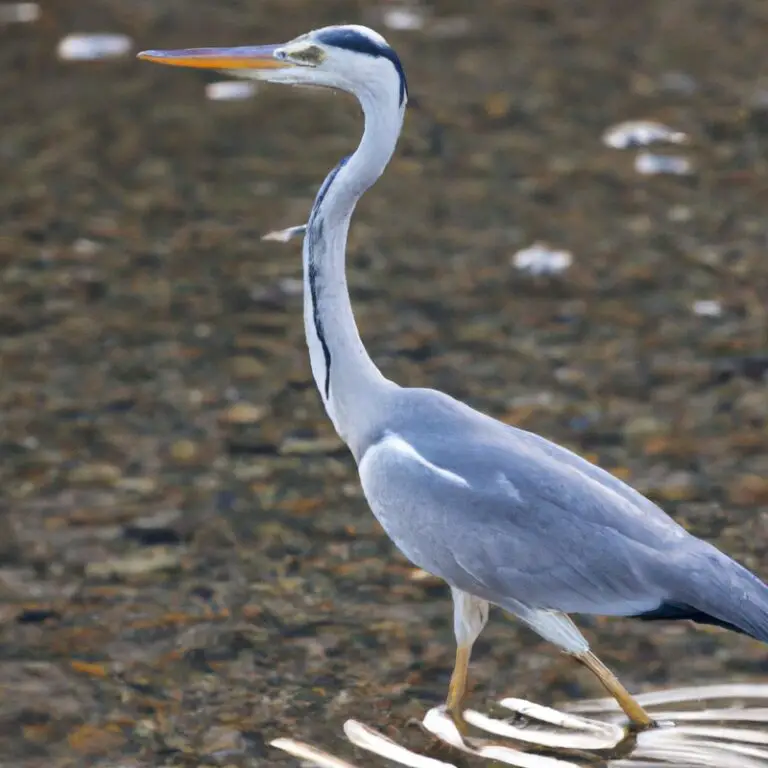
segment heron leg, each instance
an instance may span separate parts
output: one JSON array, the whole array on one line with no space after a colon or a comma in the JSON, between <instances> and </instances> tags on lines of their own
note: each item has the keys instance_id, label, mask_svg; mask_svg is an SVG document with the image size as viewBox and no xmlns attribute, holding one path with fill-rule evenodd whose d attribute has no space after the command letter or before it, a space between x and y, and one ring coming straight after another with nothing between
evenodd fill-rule
<instances>
[{"instance_id":1,"label":"heron leg","mask_svg":"<svg viewBox=\"0 0 768 768\"><path fill-rule=\"evenodd\" d=\"M539 610L532 610L520 605L511 606L508 600L504 607L513 612L544 638L556 644L564 651L590 670L617 702L630 720L628 731L630 737L635 733L656 727L657 724L624 687L617 678L597 657L590 649L587 641L573 622L566 614L557 611Z\"/></svg>"},{"instance_id":2,"label":"heron leg","mask_svg":"<svg viewBox=\"0 0 768 768\"><path fill-rule=\"evenodd\" d=\"M461 735L465 736L469 727L463 716L463 705L467 692L468 670L472 647L488 620L489 603L453 587L451 588L454 605L454 628L457 644L456 656L446 701L446 710Z\"/></svg>"},{"instance_id":3,"label":"heron leg","mask_svg":"<svg viewBox=\"0 0 768 768\"><path fill-rule=\"evenodd\" d=\"M467 693L468 669L471 653L471 646L463 645L457 646L454 668L451 677L448 694L446 701L446 710L450 716L461 735L465 736L467 732L467 724L463 716L463 704Z\"/></svg>"},{"instance_id":4,"label":"heron leg","mask_svg":"<svg viewBox=\"0 0 768 768\"><path fill-rule=\"evenodd\" d=\"M572 655L576 660L591 671L598 679L603 686L613 697L630 720L630 727L633 731L638 732L654 728L657 724L620 682L616 676L605 666L593 652L588 651Z\"/></svg>"}]
</instances>

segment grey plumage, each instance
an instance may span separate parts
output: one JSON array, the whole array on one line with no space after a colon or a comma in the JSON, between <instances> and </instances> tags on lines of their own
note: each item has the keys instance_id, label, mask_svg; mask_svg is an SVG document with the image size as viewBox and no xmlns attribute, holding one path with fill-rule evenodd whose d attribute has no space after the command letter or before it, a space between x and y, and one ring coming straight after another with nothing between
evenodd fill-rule
<instances>
[{"instance_id":1,"label":"grey plumage","mask_svg":"<svg viewBox=\"0 0 768 768\"><path fill-rule=\"evenodd\" d=\"M655 504L617 478L567 450L539 436L498 422L437 391L395 388L386 403L386 418L372 430L360 456L360 471L368 502L388 534L411 561L455 586L515 612L518 602L531 609L587 614L635 616L678 605L677 618L714 619L768 643L768 587L748 571L709 544L689 534Z\"/></svg>"}]
</instances>

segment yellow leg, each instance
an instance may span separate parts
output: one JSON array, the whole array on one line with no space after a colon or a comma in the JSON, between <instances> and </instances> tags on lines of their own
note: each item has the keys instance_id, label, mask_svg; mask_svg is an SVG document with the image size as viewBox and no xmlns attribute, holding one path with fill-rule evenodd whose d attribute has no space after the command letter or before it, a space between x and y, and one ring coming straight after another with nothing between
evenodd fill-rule
<instances>
[{"instance_id":1,"label":"yellow leg","mask_svg":"<svg viewBox=\"0 0 768 768\"><path fill-rule=\"evenodd\" d=\"M455 663L449 686L449 690L446 702L446 709L461 735L465 736L469 727L463 716L463 704L467 691L468 666L470 658L471 646L465 645L458 645L457 647Z\"/></svg>"},{"instance_id":2,"label":"yellow leg","mask_svg":"<svg viewBox=\"0 0 768 768\"><path fill-rule=\"evenodd\" d=\"M650 716L623 686L618 679L591 651L579 654L574 654L574 658L590 670L599 680L603 686L615 699L630 721L630 728L634 731L643 731L656 727L656 723Z\"/></svg>"}]
</instances>

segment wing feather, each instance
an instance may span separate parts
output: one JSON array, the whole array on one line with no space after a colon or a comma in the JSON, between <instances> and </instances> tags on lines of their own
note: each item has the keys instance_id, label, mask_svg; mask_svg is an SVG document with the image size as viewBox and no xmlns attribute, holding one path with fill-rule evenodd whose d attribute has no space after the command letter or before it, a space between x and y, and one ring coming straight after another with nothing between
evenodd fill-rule
<instances>
[{"instance_id":1,"label":"wing feather","mask_svg":"<svg viewBox=\"0 0 768 768\"><path fill-rule=\"evenodd\" d=\"M410 560L453 585L500 605L521 603L531 608L576 613L630 615L653 609L665 598L659 572L666 560L687 557L688 543L696 541L654 504L617 479L565 449L532 435L496 422L436 392L415 413L412 404L366 452L360 463L361 480L369 504L391 538Z\"/></svg>"}]
</instances>

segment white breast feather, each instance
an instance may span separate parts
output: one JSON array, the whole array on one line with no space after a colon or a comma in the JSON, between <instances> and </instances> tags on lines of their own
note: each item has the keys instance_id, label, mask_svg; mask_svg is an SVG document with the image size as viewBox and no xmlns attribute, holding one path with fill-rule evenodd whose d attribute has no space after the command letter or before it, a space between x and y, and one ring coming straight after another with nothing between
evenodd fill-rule
<instances>
[{"instance_id":1,"label":"white breast feather","mask_svg":"<svg viewBox=\"0 0 768 768\"><path fill-rule=\"evenodd\" d=\"M404 439L400 436L394 433L388 433L382 441L389 448L415 461L436 474L456 485L464 487L470 487L469 483L466 479L455 473L437 466L429 461Z\"/></svg>"}]
</instances>

